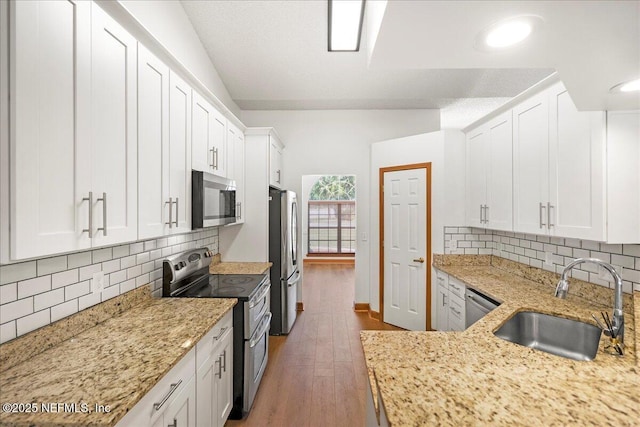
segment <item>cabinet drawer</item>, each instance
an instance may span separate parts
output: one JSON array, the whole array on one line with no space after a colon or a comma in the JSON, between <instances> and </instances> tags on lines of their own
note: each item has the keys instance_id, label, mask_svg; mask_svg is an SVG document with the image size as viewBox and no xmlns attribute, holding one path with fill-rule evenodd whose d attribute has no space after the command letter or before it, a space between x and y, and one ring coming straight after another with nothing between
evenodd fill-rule
<instances>
[{"instance_id":1,"label":"cabinet drawer","mask_svg":"<svg viewBox=\"0 0 640 427\"><path fill-rule=\"evenodd\" d=\"M440 271L436 270L436 281L439 287L440 286L446 288L448 287L448 275Z\"/></svg>"},{"instance_id":2,"label":"cabinet drawer","mask_svg":"<svg viewBox=\"0 0 640 427\"><path fill-rule=\"evenodd\" d=\"M115 427L137 426L150 425L157 421L162 419L162 415L166 410L173 398L181 394L195 374L195 352L193 348L179 361L177 365L168 372L118 423Z\"/></svg>"},{"instance_id":3,"label":"cabinet drawer","mask_svg":"<svg viewBox=\"0 0 640 427\"><path fill-rule=\"evenodd\" d=\"M199 367L204 363L211 354L214 345L223 338L227 331L232 329L233 310L230 310L220 321L215 324L212 328L196 345L196 366Z\"/></svg>"},{"instance_id":4,"label":"cabinet drawer","mask_svg":"<svg viewBox=\"0 0 640 427\"><path fill-rule=\"evenodd\" d=\"M451 294L456 296L460 298L461 301L465 301L464 300L465 285L453 278L449 278L448 285L450 293Z\"/></svg>"},{"instance_id":5,"label":"cabinet drawer","mask_svg":"<svg viewBox=\"0 0 640 427\"><path fill-rule=\"evenodd\" d=\"M450 298L449 303L449 322L461 322L464 326L464 305L459 302L457 298Z\"/></svg>"}]
</instances>

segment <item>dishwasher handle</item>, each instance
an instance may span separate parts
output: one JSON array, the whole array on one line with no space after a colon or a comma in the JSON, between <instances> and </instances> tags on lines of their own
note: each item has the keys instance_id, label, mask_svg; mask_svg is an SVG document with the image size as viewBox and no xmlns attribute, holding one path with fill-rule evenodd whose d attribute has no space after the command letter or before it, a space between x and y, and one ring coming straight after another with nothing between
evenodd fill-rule
<instances>
[{"instance_id":1,"label":"dishwasher handle","mask_svg":"<svg viewBox=\"0 0 640 427\"><path fill-rule=\"evenodd\" d=\"M466 294L467 302L473 304L486 314L487 313L499 306L499 303L486 296L474 291L468 288Z\"/></svg>"}]
</instances>

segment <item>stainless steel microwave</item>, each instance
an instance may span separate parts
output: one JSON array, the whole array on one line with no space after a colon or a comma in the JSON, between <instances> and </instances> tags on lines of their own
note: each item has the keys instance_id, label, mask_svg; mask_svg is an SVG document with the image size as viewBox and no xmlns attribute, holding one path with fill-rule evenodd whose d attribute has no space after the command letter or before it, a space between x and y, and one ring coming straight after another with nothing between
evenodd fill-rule
<instances>
[{"instance_id":1,"label":"stainless steel microwave","mask_svg":"<svg viewBox=\"0 0 640 427\"><path fill-rule=\"evenodd\" d=\"M236 221L236 201L235 203L236 190L235 181L205 172L192 170L192 229L199 229L205 227L223 225L232 223Z\"/></svg>"}]
</instances>

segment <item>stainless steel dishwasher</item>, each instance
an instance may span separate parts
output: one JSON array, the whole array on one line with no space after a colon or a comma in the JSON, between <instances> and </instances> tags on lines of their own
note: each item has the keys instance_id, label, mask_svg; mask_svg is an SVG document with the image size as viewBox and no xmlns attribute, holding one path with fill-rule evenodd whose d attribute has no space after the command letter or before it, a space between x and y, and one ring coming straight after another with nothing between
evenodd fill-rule
<instances>
[{"instance_id":1,"label":"stainless steel dishwasher","mask_svg":"<svg viewBox=\"0 0 640 427\"><path fill-rule=\"evenodd\" d=\"M465 329L483 317L492 310L499 306L500 303L472 288L467 288L465 292Z\"/></svg>"}]
</instances>

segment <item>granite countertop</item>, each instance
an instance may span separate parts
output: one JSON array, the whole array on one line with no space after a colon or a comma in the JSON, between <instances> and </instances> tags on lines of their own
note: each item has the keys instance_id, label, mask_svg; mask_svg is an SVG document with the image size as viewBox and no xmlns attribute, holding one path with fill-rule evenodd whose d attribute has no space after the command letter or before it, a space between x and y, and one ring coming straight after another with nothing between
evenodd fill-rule
<instances>
[{"instance_id":1,"label":"granite countertop","mask_svg":"<svg viewBox=\"0 0 640 427\"><path fill-rule=\"evenodd\" d=\"M97 404L110 406L110 412L75 413L71 412L43 413L12 413L0 412L0 426L25 426L36 425L57 426L70 425L113 426L168 372L174 367L217 322L238 302L234 299L198 299L178 298L154 299L149 296L136 305L95 325L88 324L87 329L40 352L36 351L25 360L11 361L12 357L19 359L21 351L14 352L15 348L45 345L36 343L37 334L21 337L0 347L7 356L0 375L0 403L87 403L91 409ZM46 334L55 334L66 325L57 322L44 328ZM73 315L86 317L84 311Z\"/></svg>"},{"instance_id":2,"label":"granite countertop","mask_svg":"<svg viewBox=\"0 0 640 427\"><path fill-rule=\"evenodd\" d=\"M220 253L214 255L209 268L209 274L266 274L272 265L272 262L222 262Z\"/></svg>"},{"instance_id":3,"label":"granite countertop","mask_svg":"<svg viewBox=\"0 0 640 427\"><path fill-rule=\"evenodd\" d=\"M621 358L603 353L606 337L602 336L599 352L595 360L590 362L573 361L508 342L494 336L493 332L517 311L533 310L594 323L590 314L602 311L611 311L612 305L599 304L572 295L570 286L568 300L553 298L553 289L491 265L436 265L435 267L502 302L500 306L463 332L415 332L361 331L361 338L374 395L379 390L390 425L493 425L640 425L640 364L635 343L640 341L637 321L640 317L640 291L627 300L625 318L625 356Z\"/></svg>"}]
</instances>

